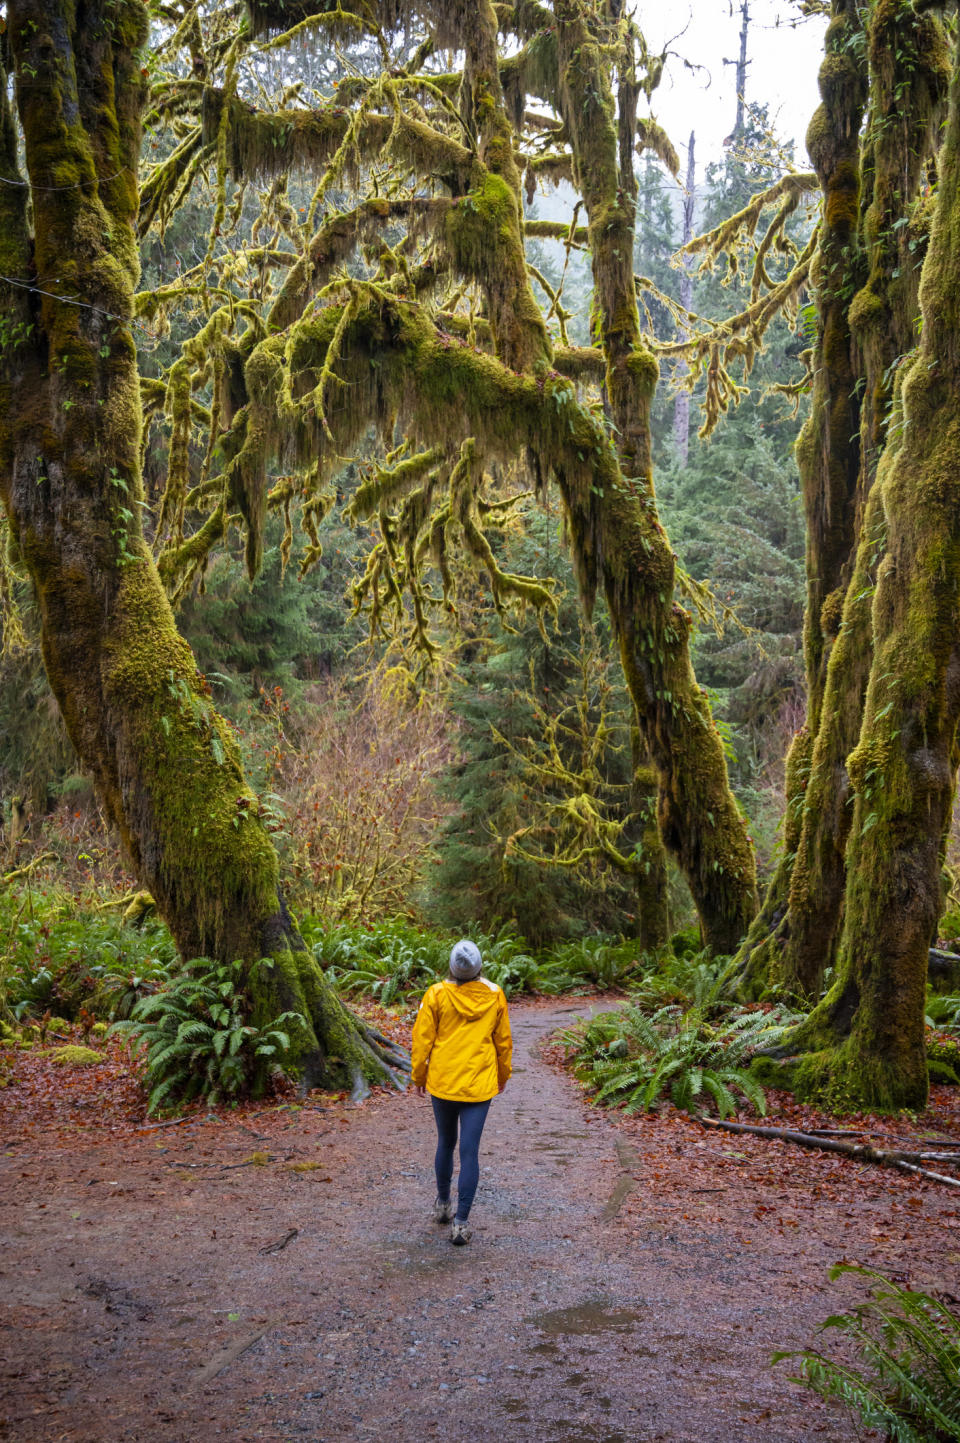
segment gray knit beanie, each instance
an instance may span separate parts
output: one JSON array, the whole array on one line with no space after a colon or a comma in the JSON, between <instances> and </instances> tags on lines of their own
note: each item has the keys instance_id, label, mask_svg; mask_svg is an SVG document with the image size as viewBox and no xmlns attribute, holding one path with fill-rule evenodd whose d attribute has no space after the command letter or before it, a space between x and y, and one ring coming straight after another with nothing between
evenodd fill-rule
<instances>
[{"instance_id":1,"label":"gray knit beanie","mask_svg":"<svg viewBox=\"0 0 960 1443\"><path fill-rule=\"evenodd\" d=\"M479 974L482 966L482 958L478 948L470 939L462 939L455 944L450 953L449 970L452 977L459 982L464 982L475 979Z\"/></svg>"}]
</instances>

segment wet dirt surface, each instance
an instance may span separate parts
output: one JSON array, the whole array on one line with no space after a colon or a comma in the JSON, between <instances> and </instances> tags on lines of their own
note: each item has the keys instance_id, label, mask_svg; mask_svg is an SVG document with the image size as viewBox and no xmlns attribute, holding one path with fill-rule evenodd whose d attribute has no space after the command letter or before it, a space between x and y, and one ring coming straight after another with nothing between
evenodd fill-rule
<instances>
[{"instance_id":1,"label":"wet dirt surface","mask_svg":"<svg viewBox=\"0 0 960 1443\"><path fill-rule=\"evenodd\" d=\"M852 1208L850 1191L862 1171L838 1159L805 1159L800 1182L790 1154L703 1132L692 1123L620 1122L585 1105L570 1079L536 1055L544 1035L576 1013L568 1006L514 1006L515 1075L486 1123L471 1246L455 1249L430 1217L434 1135L429 1103L414 1096L377 1098L360 1107L289 1110L265 1120L213 1118L116 1139L90 1137L66 1151L4 1136L0 1292L0 1437L22 1443L186 1443L209 1438L412 1443L422 1439L515 1443L742 1443L855 1437L847 1415L797 1388L768 1363L773 1348L806 1346L825 1315L864 1289L826 1281L826 1268L839 1257L909 1269L918 1286L960 1276L957 1198L899 1177L868 1178Z\"/></svg>"}]
</instances>

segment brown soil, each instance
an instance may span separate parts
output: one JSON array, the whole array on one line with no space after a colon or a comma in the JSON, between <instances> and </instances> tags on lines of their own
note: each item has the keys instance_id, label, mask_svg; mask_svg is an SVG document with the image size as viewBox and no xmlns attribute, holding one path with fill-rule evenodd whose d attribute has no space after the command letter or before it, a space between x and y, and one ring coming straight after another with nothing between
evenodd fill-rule
<instances>
[{"instance_id":1,"label":"brown soil","mask_svg":"<svg viewBox=\"0 0 960 1443\"><path fill-rule=\"evenodd\" d=\"M515 1004L516 1074L486 1124L472 1245L458 1250L431 1220L433 1130L429 1104L413 1096L375 1097L359 1108L332 1103L205 1115L170 1127L26 1128L13 1085L0 1096L3 1147L0 1436L21 1443L189 1443L204 1438L416 1443L432 1439L513 1443L730 1443L854 1437L850 1418L787 1381L788 1368L768 1366L772 1350L809 1345L821 1319L865 1290L858 1278L829 1283L826 1268L840 1258L867 1263L943 1293L960 1291L960 1198L950 1190L760 1140L706 1133L687 1118L619 1119L584 1104L573 1083L539 1054L539 1041L577 1008Z\"/></svg>"}]
</instances>

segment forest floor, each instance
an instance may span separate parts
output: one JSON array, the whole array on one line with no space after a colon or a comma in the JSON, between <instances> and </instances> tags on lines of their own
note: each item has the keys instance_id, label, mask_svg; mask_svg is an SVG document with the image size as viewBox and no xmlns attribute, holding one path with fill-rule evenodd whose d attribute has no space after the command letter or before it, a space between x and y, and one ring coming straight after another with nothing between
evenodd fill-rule
<instances>
[{"instance_id":1,"label":"forest floor","mask_svg":"<svg viewBox=\"0 0 960 1443\"><path fill-rule=\"evenodd\" d=\"M42 1059L21 1054L12 1084L1 1091L0 1438L23 1443L192 1443L198 1439L485 1443L729 1443L858 1437L848 1415L787 1381L788 1366L768 1363L773 1349L809 1346L825 1316L864 1294L862 1278L829 1283L826 1269L840 1258L870 1265L946 1297L960 1292L960 1196L944 1187L757 1138L707 1132L681 1113L629 1119L591 1107L542 1043L586 1004L514 1004L515 1074L486 1123L472 1245L455 1249L431 1218L433 1135L429 1103L412 1095L376 1094L358 1108L332 1098L198 1114L180 1125L143 1125L143 1102L117 1048L101 1066L57 1075ZM932 1113L883 1125L893 1136L960 1130L956 1090L937 1089Z\"/></svg>"}]
</instances>

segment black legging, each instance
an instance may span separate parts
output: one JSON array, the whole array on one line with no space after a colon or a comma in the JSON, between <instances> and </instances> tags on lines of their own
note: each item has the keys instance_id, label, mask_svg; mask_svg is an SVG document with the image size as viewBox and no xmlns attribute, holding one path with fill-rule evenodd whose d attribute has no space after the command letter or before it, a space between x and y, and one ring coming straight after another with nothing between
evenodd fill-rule
<instances>
[{"instance_id":1,"label":"black legging","mask_svg":"<svg viewBox=\"0 0 960 1443\"><path fill-rule=\"evenodd\" d=\"M456 1221L463 1222L467 1221L479 1180L479 1144L491 1100L473 1103L441 1099L431 1095L438 1136L435 1166L438 1197L444 1201L449 1200L453 1168L453 1161L459 1128L460 1164Z\"/></svg>"}]
</instances>

